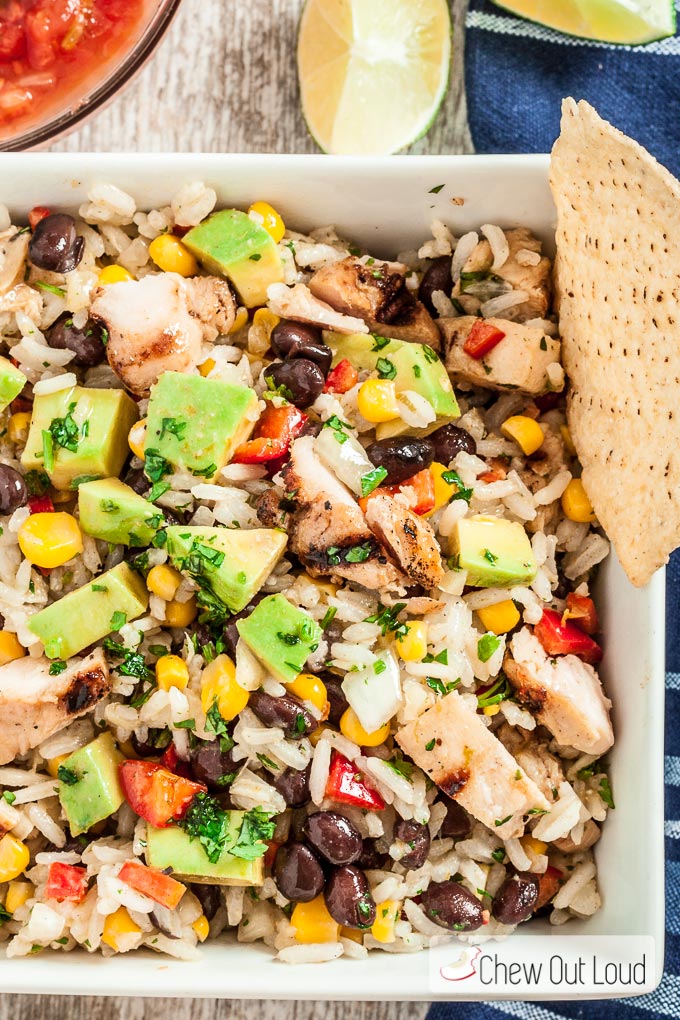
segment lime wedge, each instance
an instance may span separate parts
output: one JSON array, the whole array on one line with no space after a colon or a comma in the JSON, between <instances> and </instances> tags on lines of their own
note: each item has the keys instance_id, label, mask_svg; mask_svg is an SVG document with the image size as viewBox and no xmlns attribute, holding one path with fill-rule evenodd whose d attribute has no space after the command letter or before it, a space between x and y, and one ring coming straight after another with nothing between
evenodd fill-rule
<instances>
[{"instance_id":1,"label":"lime wedge","mask_svg":"<svg viewBox=\"0 0 680 1020\"><path fill-rule=\"evenodd\" d=\"M310 132L322 150L334 153L370 155L389 154L409 145L429 129L448 86L451 45L451 27L448 0L307 0L300 19L297 54L302 110Z\"/></svg>"},{"instance_id":2,"label":"lime wedge","mask_svg":"<svg viewBox=\"0 0 680 1020\"><path fill-rule=\"evenodd\" d=\"M614 44L642 45L674 34L676 25L675 13L673 0L493 0L497 5L525 18L571 35Z\"/></svg>"}]
</instances>

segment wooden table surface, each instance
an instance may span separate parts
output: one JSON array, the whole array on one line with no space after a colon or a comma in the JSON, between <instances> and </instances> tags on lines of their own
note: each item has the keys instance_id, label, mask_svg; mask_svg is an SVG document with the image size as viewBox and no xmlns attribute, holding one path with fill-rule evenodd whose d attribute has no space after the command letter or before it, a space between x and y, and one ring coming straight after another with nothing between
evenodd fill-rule
<instances>
[{"instance_id":1,"label":"wooden table surface","mask_svg":"<svg viewBox=\"0 0 680 1020\"><path fill-rule=\"evenodd\" d=\"M295 68L295 35L301 0L184 0L169 33L148 66L124 94L83 128L53 146L54 151L118 151L313 152L317 149L307 132L299 109ZM170 1015L176 1020L337 1020L423 1020L427 1004L407 1003L364 1003L142 999L5 995L0 998L0 1020L165 1020ZM472 151L466 119L461 52L466 0L450 0L455 23L451 87L430 133L413 146L413 152L447 153Z\"/></svg>"}]
</instances>

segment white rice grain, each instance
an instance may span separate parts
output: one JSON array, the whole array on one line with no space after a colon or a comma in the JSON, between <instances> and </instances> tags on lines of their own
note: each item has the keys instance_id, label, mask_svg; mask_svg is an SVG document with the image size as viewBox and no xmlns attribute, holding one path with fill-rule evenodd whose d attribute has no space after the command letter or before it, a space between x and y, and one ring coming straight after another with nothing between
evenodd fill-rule
<instances>
[{"instance_id":1,"label":"white rice grain","mask_svg":"<svg viewBox=\"0 0 680 1020\"><path fill-rule=\"evenodd\" d=\"M497 317L502 317L504 313L521 304L528 300L528 295L525 291L519 290L514 290L507 293L501 294L482 303L480 310L484 318Z\"/></svg>"},{"instance_id":2,"label":"white rice grain","mask_svg":"<svg viewBox=\"0 0 680 1020\"><path fill-rule=\"evenodd\" d=\"M479 237L476 232L472 231L462 235L457 244L453 256L451 270L452 280L454 284L459 280L461 272L465 264L479 243Z\"/></svg>"},{"instance_id":3,"label":"white rice grain","mask_svg":"<svg viewBox=\"0 0 680 1020\"><path fill-rule=\"evenodd\" d=\"M565 884L561 888L553 900L553 906L557 909L561 909L569 907L573 899L595 875L596 871L594 860L590 859L583 862L576 867Z\"/></svg>"},{"instance_id":4,"label":"white rice grain","mask_svg":"<svg viewBox=\"0 0 680 1020\"><path fill-rule=\"evenodd\" d=\"M324 799L329 772L332 747L330 742L322 739L317 744L312 761L309 779L310 795L313 803L318 807Z\"/></svg>"},{"instance_id":5,"label":"white rice grain","mask_svg":"<svg viewBox=\"0 0 680 1020\"><path fill-rule=\"evenodd\" d=\"M533 501L536 506L549 505L561 497L572 478L571 472L565 469L557 473L547 485L533 493Z\"/></svg>"},{"instance_id":6,"label":"white rice grain","mask_svg":"<svg viewBox=\"0 0 680 1020\"><path fill-rule=\"evenodd\" d=\"M510 251L509 244L503 230L496 225L488 224L483 224L480 229L481 233L485 236L489 243L493 256L493 262L491 268L492 272L495 272L503 266L509 257Z\"/></svg>"},{"instance_id":7,"label":"white rice grain","mask_svg":"<svg viewBox=\"0 0 680 1020\"><path fill-rule=\"evenodd\" d=\"M34 395L44 395L56 392L76 386L78 381L76 375L72 373L65 373L63 374L41 380L35 383L33 389Z\"/></svg>"}]
</instances>

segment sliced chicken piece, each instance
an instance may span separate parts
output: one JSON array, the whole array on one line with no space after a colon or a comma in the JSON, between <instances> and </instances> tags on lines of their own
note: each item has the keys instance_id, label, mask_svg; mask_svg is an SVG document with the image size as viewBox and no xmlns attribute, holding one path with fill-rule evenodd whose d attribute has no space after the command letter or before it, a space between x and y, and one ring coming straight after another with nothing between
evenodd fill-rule
<instances>
[{"instance_id":1,"label":"sliced chicken piece","mask_svg":"<svg viewBox=\"0 0 680 1020\"><path fill-rule=\"evenodd\" d=\"M236 306L227 282L214 277L186 279L174 272L147 276L140 280L123 282L112 286L98 287L93 293L91 315L108 330L107 354L110 365L129 391L138 395L145 395L162 373L169 370L183 372L193 370L200 359L202 342L214 340L218 333L226 333L234 322Z\"/></svg>"},{"instance_id":2,"label":"sliced chicken piece","mask_svg":"<svg viewBox=\"0 0 680 1020\"><path fill-rule=\"evenodd\" d=\"M0 716L2 720L0 731L0 764L5 764L38 745L76 718L92 710L96 703L108 694L111 686L108 666L102 652L98 651L83 659L73 661L64 672L56 676L49 676L50 662L45 657L33 658L27 656L0 667Z\"/></svg>"},{"instance_id":3,"label":"sliced chicken piece","mask_svg":"<svg viewBox=\"0 0 680 1020\"><path fill-rule=\"evenodd\" d=\"M414 513L403 504L390 496L381 494L371 497L366 508L366 521L380 542L393 556L401 568L413 582L421 585L427 590L437 587L444 575L440 548L432 528L428 521Z\"/></svg>"},{"instance_id":4,"label":"sliced chicken piece","mask_svg":"<svg viewBox=\"0 0 680 1020\"><path fill-rule=\"evenodd\" d=\"M524 816L546 813L550 810L549 802L504 746L486 726L479 715L454 691L442 698L413 722L396 732L396 741L417 765L424 770L443 791L503 839L522 835L525 827Z\"/></svg>"},{"instance_id":5,"label":"sliced chicken piece","mask_svg":"<svg viewBox=\"0 0 680 1020\"><path fill-rule=\"evenodd\" d=\"M334 578L349 580L375 591L402 589L408 585L408 579L391 560L368 526L359 506L351 494L324 465L315 452L313 437L298 438L291 447L291 458L281 472L285 487L285 499L296 508L286 517L286 525L290 538L290 548L301 560L312 576L329 575Z\"/></svg>"},{"instance_id":6,"label":"sliced chicken piece","mask_svg":"<svg viewBox=\"0 0 680 1020\"><path fill-rule=\"evenodd\" d=\"M439 351L441 343L437 326L425 307L407 288L405 280L406 267L376 262L369 265L353 257L349 257L317 270L308 284L312 294L342 313L360 318L365 321L370 331L389 338L426 344Z\"/></svg>"},{"instance_id":7,"label":"sliced chicken piece","mask_svg":"<svg viewBox=\"0 0 680 1020\"><path fill-rule=\"evenodd\" d=\"M43 301L40 293L34 288L20 281L0 296L0 313L5 312L11 313L22 312L35 322L40 322L43 308Z\"/></svg>"},{"instance_id":8,"label":"sliced chicken piece","mask_svg":"<svg viewBox=\"0 0 680 1020\"><path fill-rule=\"evenodd\" d=\"M22 232L13 226L0 233L0 295L3 295L17 283L23 279L24 268L26 263L30 234L27 230Z\"/></svg>"},{"instance_id":9,"label":"sliced chicken piece","mask_svg":"<svg viewBox=\"0 0 680 1020\"><path fill-rule=\"evenodd\" d=\"M614 739L609 712L611 703L604 694L600 680L595 670L574 655L549 657L538 640L526 627L513 637L505 664L505 671L516 692L517 699L534 713L538 721L550 731L560 744L573 747L587 754L602 755L613 745Z\"/></svg>"},{"instance_id":10,"label":"sliced chicken piece","mask_svg":"<svg viewBox=\"0 0 680 1020\"><path fill-rule=\"evenodd\" d=\"M498 390L511 389L534 395L562 387L564 376L559 362L561 346L559 341L546 335L541 328L511 322L507 319L489 318L484 321L502 331L506 335L482 359L474 358L465 352L464 345L474 325L480 320L474 316L463 316L456 318L440 318L437 323L443 334L446 369L455 377L481 387Z\"/></svg>"},{"instance_id":11,"label":"sliced chicken piece","mask_svg":"<svg viewBox=\"0 0 680 1020\"><path fill-rule=\"evenodd\" d=\"M545 318L549 310L552 294L550 259L541 255L541 243L526 227L504 231L509 249L508 258L500 268L493 270L493 254L489 242L485 239L478 244L469 257L462 270L462 279L457 282L452 296L459 300L469 314L475 314L481 301L465 291L465 274L488 274L508 284L514 290L523 291L527 296L525 301L507 310L507 317L517 322L524 322L536 318Z\"/></svg>"},{"instance_id":12,"label":"sliced chicken piece","mask_svg":"<svg viewBox=\"0 0 680 1020\"><path fill-rule=\"evenodd\" d=\"M291 287L281 283L269 285L267 292L268 298L268 306L272 312L280 317L309 323L343 334L368 333L370 329L362 319L342 314L323 301L314 296L305 284L297 284Z\"/></svg>"}]
</instances>

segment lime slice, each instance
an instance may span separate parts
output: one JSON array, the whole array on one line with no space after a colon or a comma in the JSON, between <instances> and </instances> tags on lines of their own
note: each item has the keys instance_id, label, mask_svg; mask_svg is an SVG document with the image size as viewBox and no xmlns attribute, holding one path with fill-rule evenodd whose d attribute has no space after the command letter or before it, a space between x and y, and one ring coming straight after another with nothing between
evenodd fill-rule
<instances>
[{"instance_id":1,"label":"lime slice","mask_svg":"<svg viewBox=\"0 0 680 1020\"><path fill-rule=\"evenodd\" d=\"M448 0L307 0L300 19L297 54L303 114L311 134L323 150L334 153L372 155L391 153L406 147L428 130L437 112L448 85L451 45L451 27Z\"/></svg>"},{"instance_id":2,"label":"lime slice","mask_svg":"<svg viewBox=\"0 0 680 1020\"><path fill-rule=\"evenodd\" d=\"M497 5L525 18L571 35L616 44L639 45L674 35L676 26L675 12L673 0L493 0Z\"/></svg>"}]
</instances>

